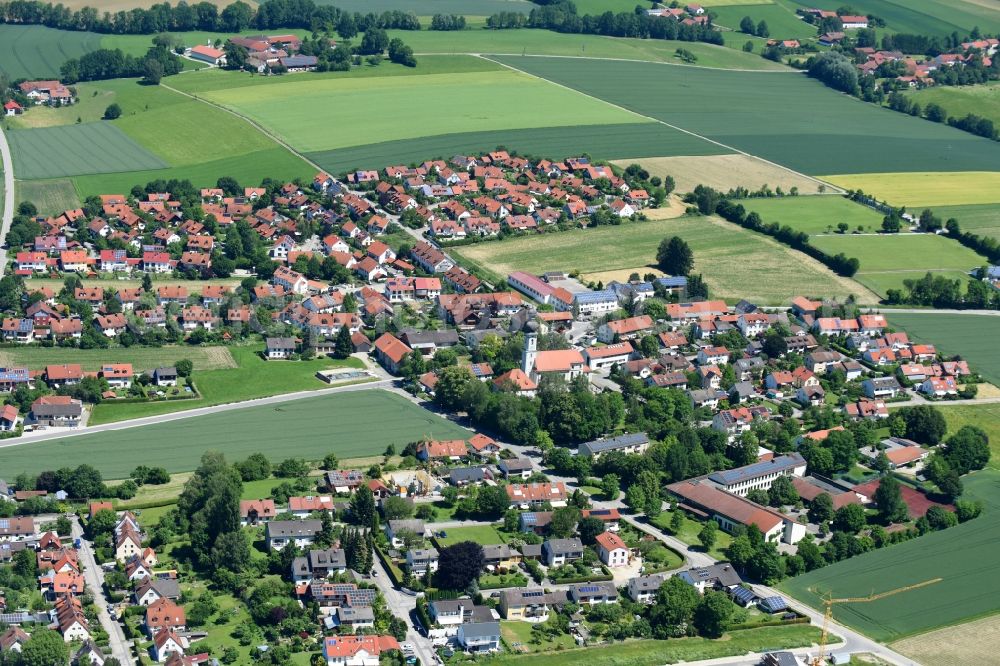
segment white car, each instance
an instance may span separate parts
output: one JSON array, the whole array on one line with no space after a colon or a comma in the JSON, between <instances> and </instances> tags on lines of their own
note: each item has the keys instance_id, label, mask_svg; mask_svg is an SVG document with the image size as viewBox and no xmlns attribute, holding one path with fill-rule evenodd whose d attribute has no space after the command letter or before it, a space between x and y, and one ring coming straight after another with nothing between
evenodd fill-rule
<instances>
[{"instance_id":1,"label":"white car","mask_svg":"<svg viewBox=\"0 0 1000 666\"><path fill-rule=\"evenodd\" d=\"M415 652L415 646L411 643L405 642L401 644L401 648L404 654L411 654Z\"/></svg>"}]
</instances>

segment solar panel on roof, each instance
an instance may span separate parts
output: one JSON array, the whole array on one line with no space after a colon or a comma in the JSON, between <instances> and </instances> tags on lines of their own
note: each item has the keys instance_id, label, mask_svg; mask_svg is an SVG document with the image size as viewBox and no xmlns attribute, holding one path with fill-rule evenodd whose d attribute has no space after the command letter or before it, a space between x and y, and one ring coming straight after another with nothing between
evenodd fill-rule
<instances>
[{"instance_id":1,"label":"solar panel on roof","mask_svg":"<svg viewBox=\"0 0 1000 666\"><path fill-rule=\"evenodd\" d=\"M601 591L598 586L585 586L578 589L581 592L588 593Z\"/></svg>"},{"instance_id":2,"label":"solar panel on roof","mask_svg":"<svg viewBox=\"0 0 1000 666\"><path fill-rule=\"evenodd\" d=\"M736 588L733 593L734 599L741 602L746 603L750 602L755 596L751 590L744 588Z\"/></svg>"}]
</instances>

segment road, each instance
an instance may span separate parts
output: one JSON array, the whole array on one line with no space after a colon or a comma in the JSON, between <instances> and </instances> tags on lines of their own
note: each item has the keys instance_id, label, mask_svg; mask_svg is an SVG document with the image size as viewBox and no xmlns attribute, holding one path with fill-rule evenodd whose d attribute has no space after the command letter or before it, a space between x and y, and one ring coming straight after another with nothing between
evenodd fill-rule
<instances>
[{"instance_id":1,"label":"road","mask_svg":"<svg viewBox=\"0 0 1000 666\"><path fill-rule=\"evenodd\" d=\"M12 223L15 203L14 194L14 178L13 165L10 148L5 134L0 127L0 160L2 164L4 179L4 195L2 219L0 223L0 277L2 277L7 265L7 250L4 241Z\"/></svg>"},{"instance_id":2,"label":"road","mask_svg":"<svg viewBox=\"0 0 1000 666\"><path fill-rule=\"evenodd\" d=\"M122 664L134 664L130 651L130 644L126 639L120 625L112 619L107 610L108 601L105 595L103 586L104 580L103 571L96 562L90 542L85 539L83 529L78 518L74 516L72 523L72 538L81 540L81 546L78 551L84 571L85 583L93 598L98 610L98 617L104 631L108 634L111 653Z\"/></svg>"},{"instance_id":3,"label":"road","mask_svg":"<svg viewBox=\"0 0 1000 666\"><path fill-rule=\"evenodd\" d=\"M377 555L374 555L374 568L377 574L374 578L374 581L386 600L387 606L394 616L404 619L407 623L408 628L406 641L414 646L414 651L423 666L430 666L437 663L437 658L430 640L419 633L416 629L410 614L416 607L416 597L407 595L397 589L392 585L390 576Z\"/></svg>"}]
</instances>

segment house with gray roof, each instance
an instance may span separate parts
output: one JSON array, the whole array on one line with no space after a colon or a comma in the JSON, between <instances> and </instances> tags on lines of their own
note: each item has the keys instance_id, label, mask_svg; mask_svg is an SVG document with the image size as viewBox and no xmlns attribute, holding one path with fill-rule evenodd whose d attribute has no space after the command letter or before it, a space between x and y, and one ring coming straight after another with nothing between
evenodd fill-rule
<instances>
[{"instance_id":1,"label":"house with gray roof","mask_svg":"<svg viewBox=\"0 0 1000 666\"><path fill-rule=\"evenodd\" d=\"M533 466L531 460L526 458L516 458L512 459L501 459L498 465L498 469L508 478L519 477L523 479L530 477L533 470Z\"/></svg>"},{"instance_id":2,"label":"house with gray roof","mask_svg":"<svg viewBox=\"0 0 1000 666\"><path fill-rule=\"evenodd\" d=\"M482 482L486 477L486 473L484 467L466 467L452 469L449 474L449 482L455 486L463 486Z\"/></svg>"},{"instance_id":3,"label":"house with gray roof","mask_svg":"<svg viewBox=\"0 0 1000 666\"><path fill-rule=\"evenodd\" d=\"M397 520L389 520L385 527L386 535L393 547L398 548L402 547L404 543L400 536L401 533L411 533L422 538L426 536L426 527L423 520L415 519L401 519Z\"/></svg>"},{"instance_id":4,"label":"house with gray roof","mask_svg":"<svg viewBox=\"0 0 1000 666\"><path fill-rule=\"evenodd\" d=\"M619 594L613 582L597 582L593 583L587 583L570 585L568 591L569 599L580 605L587 604L592 605L618 603L619 598Z\"/></svg>"},{"instance_id":5,"label":"house with gray roof","mask_svg":"<svg viewBox=\"0 0 1000 666\"><path fill-rule=\"evenodd\" d=\"M704 594L706 589L715 589L725 591L729 591L743 583L742 579L730 563L718 563L708 567L694 568L683 571L677 575L680 579L696 588L700 594Z\"/></svg>"},{"instance_id":6,"label":"house with gray roof","mask_svg":"<svg viewBox=\"0 0 1000 666\"><path fill-rule=\"evenodd\" d=\"M412 573L419 576L429 571L434 572L438 570L438 566L439 552L434 548L428 548L426 549L412 549L407 552L406 557L406 563Z\"/></svg>"},{"instance_id":7,"label":"house with gray roof","mask_svg":"<svg viewBox=\"0 0 1000 666\"><path fill-rule=\"evenodd\" d=\"M307 555L294 558L292 565L292 578L294 582L302 582L326 578L335 573L345 573L347 568L345 550L337 548L322 550L310 550Z\"/></svg>"},{"instance_id":8,"label":"house with gray roof","mask_svg":"<svg viewBox=\"0 0 1000 666\"><path fill-rule=\"evenodd\" d=\"M280 550L290 543L300 548L310 547L322 529L322 521L314 519L306 519L304 520L271 520L265 524L265 538L269 550Z\"/></svg>"},{"instance_id":9,"label":"house with gray roof","mask_svg":"<svg viewBox=\"0 0 1000 666\"><path fill-rule=\"evenodd\" d=\"M584 547L580 539L576 537L564 539L551 539L544 542L542 550L544 562L548 566L560 566L568 562L583 558Z\"/></svg>"},{"instance_id":10,"label":"house with gray roof","mask_svg":"<svg viewBox=\"0 0 1000 666\"><path fill-rule=\"evenodd\" d=\"M459 627L457 635L457 642L466 652L475 653L488 653L500 651L500 622L478 622L466 623Z\"/></svg>"},{"instance_id":11,"label":"house with gray roof","mask_svg":"<svg viewBox=\"0 0 1000 666\"><path fill-rule=\"evenodd\" d=\"M295 353L296 345L294 338L286 337L266 337L264 356L268 359L285 359L289 358Z\"/></svg>"},{"instance_id":12,"label":"house with gray roof","mask_svg":"<svg viewBox=\"0 0 1000 666\"><path fill-rule=\"evenodd\" d=\"M666 577L661 574L654 574L652 575L635 577L629 580L627 587L627 594L634 602L641 603L650 604L654 602L658 592Z\"/></svg>"},{"instance_id":13,"label":"house with gray roof","mask_svg":"<svg viewBox=\"0 0 1000 666\"><path fill-rule=\"evenodd\" d=\"M758 489L767 491L778 476L804 476L807 464L802 455L796 452L733 469L715 472L709 475L708 479L727 492L741 496L745 496L751 490Z\"/></svg>"},{"instance_id":14,"label":"house with gray roof","mask_svg":"<svg viewBox=\"0 0 1000 666\"><path fill-rule=\"evenodd\" d=\"M650 442L647 433L631 433L608 439L601 439L583 443L579 445L578 454L598 459L603 453L612 452L619 452L627 454L642 454L649 448Z\"/></svg>"}]
</instances>

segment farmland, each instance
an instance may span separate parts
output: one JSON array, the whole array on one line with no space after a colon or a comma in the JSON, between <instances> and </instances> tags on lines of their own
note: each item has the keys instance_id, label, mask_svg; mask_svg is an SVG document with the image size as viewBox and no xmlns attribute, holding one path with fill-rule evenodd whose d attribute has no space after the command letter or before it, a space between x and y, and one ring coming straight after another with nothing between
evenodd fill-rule
<instances>
[{"instance_id":1,"label":"farmland","mask_svg":"<svg viewBox=\"0 0 1000 666\"><path fill-rule=\"evenodd\" d=\"M861 189L866 193L895 206L907 206L913 208L942 205L1000 203L1000 172L994 171L964 172L888 173L826 176L827 180L846 189Z\"/></svg>"},{"instance_id":2,"label":"farmland","mask_svg":"<svg viewBox=\"0 0 1000 666\"><path fill-rule=\"evenodd\" d=\"M20 181L16 183L16 202L29 201L35 204L40 214L45 215L57 215L67 210L79 207L80 201L71 180L67 179L36 181Z\"/></svg>"},{"instance_id":3,"label":"farmland","mask_svg":"<svg viewBox=\"0 0 1000 666\"><path fill-rule=\"evenodd\" d=\"M81 365L84 371L95 371L108 363L131 363L137 373L152 370L158 367L171 366L183 358L192 361L195 371L213 370L237 367L229 348L220 346L183 347L179 346L118 348L111 350L100 349L50 348L20 346L0 349L0 367L22 366L37 370L49 365L72 363Z\"/></svg>"},{"instance_id":4,"label":"farmland","mask_svg":"<svg viewBox=\"0 0 1000 666\"><path fill-rule=\"evenodd\" d=\"M995 32L1000 30L1000 12L995 3L981 0L856 0L849 5L861 14L874 14L884 19L891 30L897 32L945 36L954 31L964 34L977 26L984 32ZM807 0L791 0L792 3L801 7L812 7Z\"/></svg>"},{"instance_id":5,"label":"farmland","mask_svg":"<svg viewBox=\"0 0 1000 666\"><path fill-rule=\"evenodd\" d=\"M970 113L990 119L996 124L1000 124L1000 84L995 83L981 85L965 86L950 86L938 88L928 88L908 93L909 97L925 108L928 103L936 103L945 109L951 117L963 117Z\"/></svg>"},{"instance_id":6,"label":"farmland","mask_svg":"<svg viewBox=\"0 0 1000 666\"><path fill-rule=\"evenodd\" d=\"M770 35L777 39L800 39L814 37L818 34L816 27L807 23L797 16L793 10L780 3L771 3L751 6L741 5L730 5L710 7L709 12L716 14L715 24L735 30L739 29L741 19L746 16L750 16L755 22L765 21L769 29ZM728 36L741 45L748 37L742 33Z\"/></svg>"},{"instance_id":7,"label":"farmland","mask_svg":"<svg viewBox=\"0 0 1000 666\"><path fill-rule=\"evenodd\" d=\"M947 127L865 104L833 91L806 76L776 73L752 73L704 69L694 78L682 68L649 63L531 57L503 56L496 60L673 125L808 174L920 171L962 171L994 169L1000 158L1000 144Z\"/></svg>"},{"instance_id":8,"label":"farmland","mask_svg":"<svg viewBox=\"0 0 1000 666\"><path fill-rule=\"evenodd\" d=\"M935 344L939 351L948 355L960 355L967 360L974 369L995 384L1000 384L1000 350L995 343L1000 337L1000 318L991 316L929 313L915 314L894 313L890 311L887 315L892 326L907 332L911 340Z\"/></svg>"},{"instance_id":9,"label":"farmland","mask_svg":"<svg viewBox=\"0 0 1000 666\"><path fill-rule=\"evenodd\" d=\"M751 199L741 201L742 205L749 211L757 212L766 223L776 222L810 234L824 234L836 229L839 223L846 223L852 232L861 226L868 232L877 231L881 226L883 216L871 209L851 201L844 197L832 195L819 196Z\"/></svg>"},{"instance_id":10,"label":"farmland","mask_svg":"<svg viewBox=\"0 0 1000 666\"><path fill-rule=\"evenodd\" d=\"M691 192L699 183L723 192L742 186L753 191L765 185L772 188L779 187L787 192L796 187L802 194L815 193L822 184L799 173L748 155L738 154L726 155L660 157L646 158L630 158L614 161L624 169L632 163L638 163L652 174L661 176L670 175L674 178L677 192Z\"/></svg>"},{"instance_id":11,"label":"farmland","mask_svg":"<svg viewBox=\"0 0 1000 666\"><path fill-rule=\"evenodd\" d=\"M85 124L44 128L29 130L12 130L9 134L12 154L18 179L40 179L85 174L134 171L163 168L167 164L112 124L97 122Z\"/></svg>"},{"instance_id":12,"label":"farmland","mask_svg":"<svg viewBox=\"0 0 1000 666\"><path fill-rule=\"evenodd\" d=\"M933 210L943 221L953 217L958 220L963 231L967 231L1000 239L1000 204L982 204L978 205L934 206Z\"/></svg>"},{"instance_id":13,"label":"farmland","mask_svg":"<svg viewBox=\"0 0 1000 666\"><path fill-rule=\"evenodd\" d=\"M903 639L892 644L894 650L917 661L924 666L952 666L953 664L974 663L982 657L983 646L1000 644L1000 615L995 614L981 619Z\"/></svg>"},{"instance_id":14,"label":"farmland","mask_svg":"<svg viewBox=\"0 0 1000 666\"><path fill-rule=\"evenodd\" d=\"M896 235L827 235L811 238L812 244L831 255L843 253L849 257L856 257L860 262L860 268L854 278L883 296L888 288L902 288L904 279L919 279L927 272L946 272L949 279L955 279L964 273L983 264L985 259L971 250L945 237L929 234L900 234Z\"/></svg>"},{"instance_id":15,"label":"farmland","mask_svg":"<svg viewBox=\"0 0 1000 666\"><path fill-rule=\"evenodd\" d=\"M125 478L139 462L152 466L162 466L171 472L189 471L196 468L203 451L220 450L231 460L238 460L256 452L263 452L274 461L296 456L314 461L333 451L342 459L379 454L391 443L398 447L419 437L454 438L468 436L467 431L415 405L402 397L381 390L365 390L293 401L276 406L253 407L147 426L47 441L29 445L0 448L0 467L12 476L22 471L33 473L56 466L75 466L85 462L94 465L108 478ZM371 415L378 415L378 428L371 427ZM141 455L124 456L123 452L141 450Z\"/></svg>"},{"instance_id":16,"label":"farmland","mask_svg":"<svg viewBox=\"0 0 1000 666\"><path fill-rule=\"evenodd\" d=\"M786 581L779 586L795 597L817 608L821 608L820 596L830 592L834 597L856 597L885 591L939 577L944 578L941 582L865 604L837 604L833 606L833 617L879 641L886 641L956 623L1000 610L1000 577L988 574L1000 533L1000 472L985 470L965 479L966 491L965 498L980 500L985 504L983 515L977 519L950 529L848 559Z\"/></svg>"},{"instance_id":17,"label":"farmland","mask_svg":"<svg viewBox=\"0 0 1000 666\"><path fill-rule=\"evenodd\" d=\"M95 33L85 32L68 32L37 25L27 26L6 25L0 25L0 72L5 74L12 80L20 78L58 78L60 65L67 59L77 57L87 52L100 48L101 36Z\"/></svg>"},{"instance_id":18,"label":"farmland","mask_svg":"<svg viewBox=\"0 0 1000 666\"><path fill-rule=\"evenodd\" d=\"M596 280L627 279L630 272L656 272L653 266L657 245L664 236L679 235L689 243L695 255L695 273L702 273L713 297L734 300L745 298L768 304L783 304L799 292L848 295L853 294L863 302L874 302L874 296L854 281L839 277L813 260L766 237L711 217L687 217L639 223L627 229L623 227L604 227L471 245L454 249L453 253L497 276L505 276L514 269L538 273L550 270L579 270L585 279ZM615 249L609 256L608 247Z\"/></svg>"}]
</instances>

